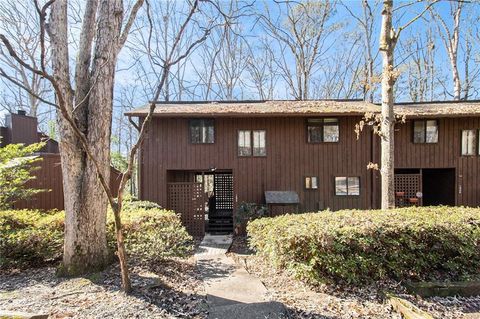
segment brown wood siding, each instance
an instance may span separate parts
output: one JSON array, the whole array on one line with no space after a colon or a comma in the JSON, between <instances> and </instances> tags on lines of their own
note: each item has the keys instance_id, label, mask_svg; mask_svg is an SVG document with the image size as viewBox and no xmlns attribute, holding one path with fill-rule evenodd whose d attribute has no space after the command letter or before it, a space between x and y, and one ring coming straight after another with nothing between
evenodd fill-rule
<instances>
[{"instance_id":1,"label":"brown wood siding","mask_svg":"<svg viewBox=\"0 0 480 319\"><path fill-rule=\"evenodd\" d=\"M480 128L480 118L445 118L438 119L439 133L438 143L432 144L413 144L413 120L408 120L403 124L397 124L395 138L396 147L395 154L395 168L455 168L456 178L456 205L479 206L480 202L480 187L478 182L480 177L479 171L480 165L480 156L461 156L461 130L473 129L477 131L477 139L476 152L478 155L478 131Z\"/></svg>"},{"instance_id":2,"label":"brown wood siding","mask_svg":"<svg viewBox=\"0 0 480 319\"><path fill-rule=\"evenodd\" d=\"M54 209L63 210L64 206L63 187L61 165L60 154L41 154L42 160L34 165L39 168L32 173L36 178L28 182L27 186L31 188L48 190L50 191L38 193L30 199L18 201L14 205L14 209L34 209L49 210ZM112 168L110 176L110 187L112 188L114 195L116 195L121 178L121 176L119 172Z\"/></svg>"},{"instance_id":3,"label":"brown wood siding","mask_svg":"<svg viewBox=\"0 0 480 319\"><path fill-rule=\"evenodd\" d=\"M357 141L354 128L360 117L340 117L340 141L336 143L327 143L311 144L307 143L306 128L306 118L219 118L215 119L215 144L190 144L188 133L188 119L154 119L142 148L140 177L141 198L157 202L162 206L167 206L167 170L208 170L213 167L219 170L233 170L235 202L247 202L264 203L264 190L294 190L299 194L301 202L300 210L317 210L321 201L323 207L335 210L347 208L370 208L370 192L371 174L366 168L371 159L371 138L366 131ZM238 157L237 152L237 131L263 129L266 133L267 157ZM361 185L360 196L334 196L334 176L359 176ZM305 190L304 185L304 176L318 176L319 190Z\"/></svg>"}]
</instances>

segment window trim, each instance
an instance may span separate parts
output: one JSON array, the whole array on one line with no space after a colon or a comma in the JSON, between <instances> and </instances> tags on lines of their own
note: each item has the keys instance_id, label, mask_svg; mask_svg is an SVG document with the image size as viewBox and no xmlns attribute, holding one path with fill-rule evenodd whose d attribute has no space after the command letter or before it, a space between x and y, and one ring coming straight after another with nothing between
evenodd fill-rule
<instances>
[{"instance_id":1,"label":"window trim","mask_svg":"<svg viewBox=\"0 0 480 319\"><path fill-rule=\"evenodd\" d=\"M236 149L237 157L244 158L263 158L267 157L268 154L267 149L267 130L265 129L237 129L236 138ZM241 132L242 131L249 131L250 133L250 146L251 152L250 150L250 155L240 155L239 150L239 132ZM254 155L254 134L252 133L260 131L265 133L265 155Z\"/></svg>"},{"instance_id":2,"label":"window trim","mask_svg":"<svg viewBox=\"0 0 480 319\"><path fill-rule=\"evenodd\" d=\"M310 117L305 119L306 140L307 144L324 144L322 143L330 144L339 143L340 141L340 119L337 117ZM337 126L338 128L338 137L337 141L325 141L324 127L326 126ZM321 141L310 141L309 134L309 128L310 126L315 127L320 127L321 129ZM334 124L325 124L324 120L326 119L335 119L336 121L336 125ZM322 122L317 124L311 124L310 125L309 120L322 120Z\"/></svg>"},{"instance_id":3,"label":"window trim","mask_svg":"<svg viewBox=\"0 0 480 319\"><path fill-rule=\"evenodd\" d=\"M480 148L478 144L479 142L479 135L478 135L480 130L476 129L461 129L460 132L460 156L463 157L472 157L477 156L480 152ZM474 140L475 138L473 145L474 150L473 150L472 154L463 154L463 132L466 131L473 131L474 133Z\"/></svg>"},{"instance_id":4,"label":"window trim","mask_svg":"<svg viewBox=\"0 0 480 319\"><path fill-rule=\"evenodd\" d=\"M438 119L414 119L412 123L412 143L415 144L438 144L439 142L439 138L440 132L439 123ZM428 121L435 121L437 129L437 141L435 142L427 142L427 130L428 126L427 125ZM415 142L415 123L418 122L422 122L424 123L423 136L423 142Z\"/></svg>"},{"instance_id":5,"label":"window trim","mask_svg":"<svg viewBox=\"0 0 480 319\"><path fill-rule=\"evenodd\" d=\"M319 181L318 176L310 175L306 176L304 176L304 189L308 191L317 191L319 188ZM314 188L312 187L307 187L307 178L310 178L310 186L312 185L312 179L315 178L316 180L316 187Z\"/></svg>"},{"instance_id":6,"label":"window trim","mask_svg":"<svg viewBox=\"0 0 480 319\"><path fill-rule=\"evenodd\" d=\"M189 138L189 144L194 145L214 145L216 142L216 137L217 139L216 132L216 122L214 118L189 118L188 121L187 126ZM194 142L192 139L192 127L191 123L197 120L206 121L212 121L213 127L213 142Z\"/></svg>"},{"instance_id":7,"label":"window trim","mask_svg":"<svg viewBox=\"0 0 480 319\"><path fill-rule=\"evenodd\" d=\"M334 196L343 198L348 197L352 197L356 198L361 196L362 195L361 186L361 176L334 176L333 181L333 186ZM350 178L358 178L358 180L359 190L358 195L354 195L348 194L348 179ZM347 194L343 195L341 195L337 194L336 187L336 178L346 178L346 180Z\"/></svg>"}]
</instances>

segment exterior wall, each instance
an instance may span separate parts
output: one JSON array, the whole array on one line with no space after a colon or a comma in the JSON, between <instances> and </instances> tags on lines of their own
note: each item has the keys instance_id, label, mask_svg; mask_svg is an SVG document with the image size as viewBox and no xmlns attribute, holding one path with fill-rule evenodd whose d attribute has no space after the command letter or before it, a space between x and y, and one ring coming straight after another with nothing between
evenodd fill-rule
<instances>
[{"instance_id":1,"label":"exterior wall","mask_svg":"<svg viewBox=\"0 0 480 319\"><path fill-rule=\"evenodd\" d=\"M439 133L438 143L434 144L414 144L412 141L413 121L409 120L404 124L398 124L395 136L395 164L396 168L456 168L456 204L468 206L480 206L480 187L479 183L480 173L480 156L461 156L461 130L474 129L478 131L480 128L480 118L444 118L438 119ZM478 155L478 142L476 148Z\"/></svg>"},{"instance_id":2,"label":"exterior wall","mask_svg":"<svg viewBox=\"0 0 480 319\"><path fill-rule=\"evenodd\" d=\"M373 142L370 130L365 129L357 140L354 128L360 117L339 117L340 129L340 142L333 143L310 144L306 142L306 117L296 117L284 118L215 118L215 144L190 144L188 132L188 118L171 119L163 118L155 118L141 150L140 181L140 198L157 202L163 206L167 206L167 170L177 170L206 171L213 167L219 170L232 170L234 175L234 191L237 204L243 201L260 203L264 202L264 190L293 190L299 194L301 203L300 209L305 211L328 207L333 210L348 208L366 209L371 207L378 208L380 204L380 191L379 172L368 171L366 167L369 162L378 163L380 153L379 140L376 136ZM413 144L413 120L408 120L403 124L397 124L395 138L396 148L395 152L396 168L455 168L456 180L455 191L456 205L475 206L480 205L480 187L478 181L480 177L480 156L461 156L461 131L465 129L480 129L480 118L439 118L439 139L437 144ZM266 129L267 157L237 157L237 131L242 129ZM334 176L359 176L361 185L360 196L334 196ZM318 190L305 190L304 185L304 176L317 176L319 185Z\"/></svg>"},{"instance_id":3,"label":"exterior wall","mask_svg":"<svg viewBox=\"0 0 480 319\"><path fill-rule=\"evenodd\" d=\"M27 186L31 188L48 190L49 191L39 193L32 197L26 200L20 200L14 204L14 209L34 209L49 210L53 209L64 210L64 198L60 154L41 154L42 160L34 165L39 168L32 173L36 178L27 182ZM120 184L121 176L119 172L113 168L111 168L110 179L110 186L114 192L115 197L116 196L115 192Z\"/></svg>"},{"instance_id":4,"label":"exterior wall","mask_svg":"<svg viewBox=\"0 0 480 319\"><path fill-rule=\"evenodd\" d=\"M358 141L354 130L355 124L361 119L357 117L339 117L340 133L340 141L336 143L307 144L306 117L296 117L284 118L277 117L273 118L215 118L215 144L190 144L187 118L168 119L154 118L141 152L140 187L142 199L154 201L163 206L167 206L167 170L208 170L213 167L219 170L232 170L234 177L234 191L236 203L245 202L264 203L264 191L285 190L292 190L298 193L302 204L299 209L305 211L328 207L333 210L348 208L371 208L372 172L367 170L367 165L372 159L371 136L370 132L364 132ZM266 129L267 157L237 157L237 131L243 129ZM335 196L334 191L334 176L360 176L360 196ZM304 176L318 176L319 188L315 190L306 190L304 184Z\"/></svg>"}]
</instances>

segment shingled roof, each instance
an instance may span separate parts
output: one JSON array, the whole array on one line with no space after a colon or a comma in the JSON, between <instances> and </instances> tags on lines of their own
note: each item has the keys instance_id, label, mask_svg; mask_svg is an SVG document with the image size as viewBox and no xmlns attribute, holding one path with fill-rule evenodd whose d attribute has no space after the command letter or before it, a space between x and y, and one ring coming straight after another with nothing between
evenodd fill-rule
<instances>
[{"instance_id":1,"label":"shingled roof","mask_svg":"<svg viewBox=\"0 0 480 319\"><path fill-rule=\"evenodd\" d=\"M223 101L201 102L158 102L154 112L154 117L247 117L300 116L323 116L362 115L366 113L380 113L380 105L358 100L310 100L306 101L274 100L272 101ZM449 102L398 103L395 106L395 113L409 117L433 117L456 116L480 116L480 101L451 101ZM142 117L147 115L149 105L124 113L128 116L135 116Z\"/></svg>"}]
</instances>

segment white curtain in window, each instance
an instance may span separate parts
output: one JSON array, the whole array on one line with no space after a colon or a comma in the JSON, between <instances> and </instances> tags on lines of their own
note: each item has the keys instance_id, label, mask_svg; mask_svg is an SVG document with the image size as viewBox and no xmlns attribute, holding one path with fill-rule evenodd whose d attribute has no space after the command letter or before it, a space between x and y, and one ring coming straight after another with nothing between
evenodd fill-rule
<instances>
[{"instance_id":1,"label":"white curtain in window","mask_svg":"<svg viewBox=\"0 0 480 319\"><path fill-rule=\"evenodd\" d=\"M475 149L474 151L475 145L475 130L463 130L462 133L462 155L474 155Z\"/></svg>"}]
</instances>

